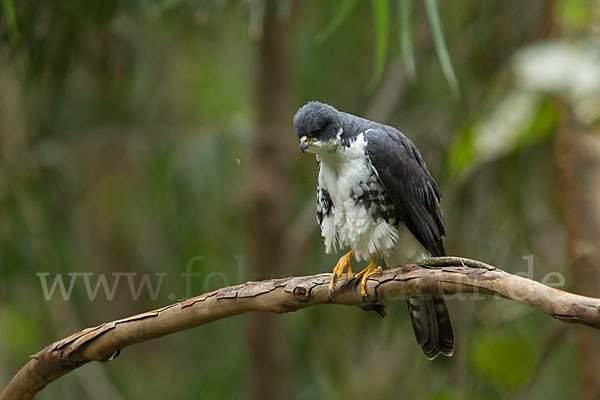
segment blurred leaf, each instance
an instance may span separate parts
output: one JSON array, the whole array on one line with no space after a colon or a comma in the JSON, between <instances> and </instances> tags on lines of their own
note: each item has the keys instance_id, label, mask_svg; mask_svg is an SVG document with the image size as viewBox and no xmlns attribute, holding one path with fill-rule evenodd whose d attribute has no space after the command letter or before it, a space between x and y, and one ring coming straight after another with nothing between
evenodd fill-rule
<instances>
[{"instance_id":1,"label":"blurred leaf","mask_svg":"<svg viewBox=\"0 0 600 400\"><path fill-rule=\"evenodd\" d=\"M517 150L540 142L545 139L553 133L557 126L560 113L559 107L555 101L548 99L542 101L533 119L529 128L526 133L520 136L515 145L515 150Z\"/></svg>"},{"instance_id":2,"label":"blurred leaf","mask_svg":"<svg viewBox=\"0 0 600 400\"><path fill-rule=\"evenodd\" d=\"M389 4L389 0L373 0L373 10L375 33L375 70L367 89L371 90L374 89L381 80L385 66L386 56L387 58L388 36L388 26Z\"/></svg>"},{"instance_id":3,"label":"blurred leaf","mask_svg":"<svg viewBox=\"0 0 600 400\"><path fill-rule=\"evenodd\" d=\"M474 147L477 158L485 160L493 159L512 151L520 140L522 136L527 134L532 123L539 104L539 96L535 94L519 90L514 90L509 92L498 101L490 112L478 121L474 128Z\"/></svg>"},{"instance_id":4,"label":"blurred leaf","mask_svg":"<svg viewBox=\"0 0 600 400\"><path fill-rule=\"evenodd\" d=\"M448 390L444 390L446 391L439 392L428 398L430 400L459 400L465 397L458 394L453 393Z\"/></svg>"},{"instance_id":5,"label":"blurred leaf","mask_svg":"<svg viewBox=\"0 0 600 400\"><path fill-rule=\"evenodd\" d=\"M471 364L476 371L487 379L499 385L504 389L513 392L519 388L531 373L536 359L532 345L521 335L517 332L510 331L496 332L485 331L475 335L471 343L469 356Z\"/></svg>"},{"instance_id":6,"label":"blurred leaf","mask_svg":"<svg viewBox=\"0 0 600 400\"><path fill-rule=\"evenodd\" d=\"M4 341L0 345L2 349L11 359L20 360L24 354L30 354L38 342L37 334L39 331L35 329L37 321L29 314L24 309L12 307L6 307L0 314L0 325L3 331L1 339Z\"/></svg>"},{"instance_id":7,"label":"blurred leaf","mask_svg":"<svg viewBox=\"0 0 600 400\"><path fill-rule=\"evenodd\" d=\"M590 9L591 2L584 0L560 0L555 3L555 14L562 25L567 28L578 29L585 28L590 22L592 14Z\"/></svg>"},{"instance_id":8,"label":"blurred leaf","mask_svg":"<svg viewBox=\"0 0 600 400\"><path fill-rule=\"evenodd\" d=\"M473 126L471 124L458 134L449 149L447 161L448 165L448 169L451 174L456 175L468 168L473 163L475 156L475 152L473 143L472 130Z\"/></svg>"},{"instance_id":9,"label":"blurred leaf","mask_svg":"<svg viewBox=\"0 0 600 400\"><path fill-rule=\"evenodd\" d=\"M4 21L6 25L9 37L12 43L13 43L18 39L20 35L15 15L14 8L13 0L2 0L2 9L4 16Z\"/></svg>"},{"instance_id":10,"label":"blurred leaf","mask_svg":"<svg viewBox=\"0 0 600 400\"><path fill-rule=\"evenodd\" d=\"M518 87L537 93L554 95L568 102L573 107L577 117L585 123L590 124L600 119L600 71L597 67L600 63L600 47L596 41L590 40L567 41L551 40L524 46L513 57L512 68Z\"/></svg>"},{"instance_id":11,"label":"blurred leaf","mask_svg":"<svg viewBox=\"0 0 600 400\"><path fill-rule=\"evenodd\" d=\"M466 128L455 138L448 155L448 168L452 174L457 175L480 162L493 160L524 147L538 143L554 131L557 123L557 106L553 101L543 100L538 94L520 90L512 90L505 94L493 105L492 109Z\"/></svg>"},{"instance_id":12,"label":"blurred leaf","mask_svg":"<svg viewBox=\"0 0 600 400\"><path fill-rule=\"evenodd\" d=\"M351 12L354 8L357 2L356 0L344 0L337 10L335 15L331 20L329 24L322 32L317 35L317 41L322 42L335 32L347 18Z\"/></svg>"},{"instance_id":13,"label":"blurred leaf","mask_svg":"<svg viewBox=\"0 0 600 400\"><path fill-rule=\"evenodd\" d=\"M440 19L436 0L425 0L425 5L433 37L434 43L442 68L444 74L450 87L452 95L457 98L459 95L459 86L444 39L443 31Z\"/></svg>"},{"instance_id":14,"label":"blurred leaf","mask_svg":"<svg viewBox=\"0 0 600 400\"><path fill-rule=\"evenodd\" d=\"M412 22L412 0L399 0L399 15L400 29L399 31L402 56L408 78L412 80L416 79L416 70L413 51Z\"/></svg>"},{"instance_id":15,"label":"blurred leaf","mask_svg":"<svg viewBox=\"0 0 600 400\"><path fill-rule=\"evenodd\" d=\"M453 390L450 388L446 388L438 392L427 398L429 400L465 400L465 394L463 391ZM475 393L469 392L467 399L472 400L488 399L488 397L483 397Z\"/></svg>"}]
</instances>

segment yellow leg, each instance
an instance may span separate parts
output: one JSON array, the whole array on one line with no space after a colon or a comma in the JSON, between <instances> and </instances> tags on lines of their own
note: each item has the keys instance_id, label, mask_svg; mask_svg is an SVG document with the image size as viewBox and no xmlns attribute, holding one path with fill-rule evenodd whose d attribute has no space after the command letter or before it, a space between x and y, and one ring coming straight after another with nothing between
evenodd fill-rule
<instances>
[{"instance_id":1,"label":"yellow leg","mask_svg":"<svg viewBox=\"0 0 600 400\"><path fill-rule=\"evenodd\" d=\"M335 282L342 276L343 272L347 269L347 275L348 279L352 279L353 275L350 262L353 255L353 251L351 250L340 258L333 270L331 280L329 286L329 297L331 298L332 291L336 288Z\"/></svg>"},{"instance_id":2,"label":"yellow leg","mask_svg":"<svg viewBox=\"0 0 600 400\"><path fill-rule=\"evenodd\" d=\"M377 266L377 256L372 256L370 262L365 269L354 275L353 280L358 283L360 280L361 294L363 297L367 297L366 287L367 279L371 276L375 274L382 274L382 268L379 266Z\"/></svg>"}]
</instances>

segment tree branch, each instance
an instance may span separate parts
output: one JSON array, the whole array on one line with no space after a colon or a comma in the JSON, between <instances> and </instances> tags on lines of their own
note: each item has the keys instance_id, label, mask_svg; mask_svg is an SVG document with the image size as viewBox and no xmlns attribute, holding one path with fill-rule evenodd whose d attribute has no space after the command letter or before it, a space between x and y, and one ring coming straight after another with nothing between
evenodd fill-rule
<instances>
[{"instance_id":1,"label":"tree branch","mask_svg":"<svg viewBox=\"0 0 600 400\"><path fill-rule=\"evenodd\" d=\"M341 281L331 302L326 293L331 274L276 279L242 284L221 289L195 297L152 311L85 329L42 349L16 374L0 396L0 400L29 399L51 382L63 375L91 361L108 361L117 356L124 347L251 311L283 313L310 307L319 304L340 304L359 307L365 310L373 310L384 316L384 303L391 300L411 296L439 294L478 293L496 295L536 308L562 321L580 323L600 330L600 299L571 294L519 276L513 275L478 261L454 257L442 257L423 260L418 263L386 270L379 276L369 277L367 298L363 300L358 289L351 290Z\"/></svg>"}]
</instances>

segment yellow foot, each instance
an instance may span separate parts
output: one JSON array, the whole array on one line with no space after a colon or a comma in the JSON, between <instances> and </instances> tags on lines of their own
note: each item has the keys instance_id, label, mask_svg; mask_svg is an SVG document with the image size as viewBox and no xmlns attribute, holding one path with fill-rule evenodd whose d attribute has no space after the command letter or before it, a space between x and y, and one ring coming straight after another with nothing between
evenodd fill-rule
<instances>
[{"instance_id":1,"label":"yellow foot","mask_svg":"<svg viewBox=\"0 0 600 400\"><path fill-rule=\"evenodd\" d=\"M336 287L335 282L342 276L343 272L347 269L347 278L350 279L353 277L350 261L353 256L353 251L351 250L340 258L333 270L328 292L330 299L332 298L332 292Z\"/></svg>"},{"instance_id":2,"label":"yellow foot","mask_svg":"<svg viewBox=\"0 0 600 400\"><path fill-rule=\"evenodd\" d=\"M358 285L358 282L360 282L361 291L361 295L364 299L367 295L366 286L367 280L371 275L377 274L382 275L382 268L379 266L377 266L377 256L372 256L370 262L365 269L354 275L354 276L349 283L353 288L353 285Z\"/></svg>"}]
</instances>

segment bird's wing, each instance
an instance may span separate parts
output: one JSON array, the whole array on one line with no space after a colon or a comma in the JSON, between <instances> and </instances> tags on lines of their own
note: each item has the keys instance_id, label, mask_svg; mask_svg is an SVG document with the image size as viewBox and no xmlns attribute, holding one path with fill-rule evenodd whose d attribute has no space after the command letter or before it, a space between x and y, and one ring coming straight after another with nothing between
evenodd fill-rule
<instances>
[{"instance_id":1,"label":"bird's wing","mask_svg":"<svg viewBox=\"0 0 600 400\"><path fill-rule=\"evenodd\" d=\"M367 141L367 154L375 171L397 210L399 216L410 231L421 244L434 256L445 256L442 239L445 235L445 224L440 206L441 194L436 183L428 171L424 162L418 150L410 140L393 128L382 127L368 130L364 134Z\"/></svg>"},{"instance_id":2,"label":"bird's wing","mask_svg":"<svg viewBox=\"0 0 600 400\"><path fill-rule=\"evenodd\" d=\"M367 154L375 171L395 206L399 216L410 231L433 256L445 256L442 238L445 234L445 225L440 206L441 194L437 185L427 169L425 163L416 147L404 135L392 128L383 127L366 131L365 136L367 140ZM444 300L441 296L407 297L407 303L417 341L428 358L433 359L440 353L450 356L454 349L454 336L447 309Z\"/></svg>"}]
</instances>

